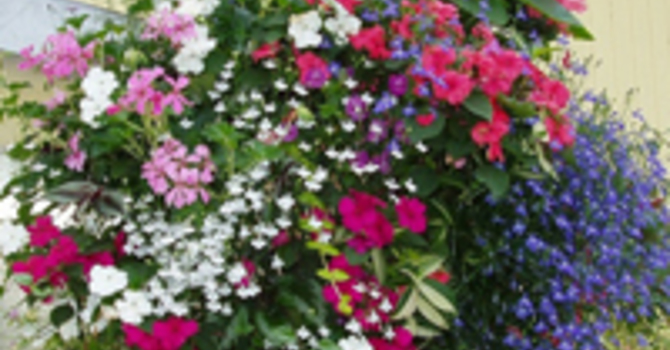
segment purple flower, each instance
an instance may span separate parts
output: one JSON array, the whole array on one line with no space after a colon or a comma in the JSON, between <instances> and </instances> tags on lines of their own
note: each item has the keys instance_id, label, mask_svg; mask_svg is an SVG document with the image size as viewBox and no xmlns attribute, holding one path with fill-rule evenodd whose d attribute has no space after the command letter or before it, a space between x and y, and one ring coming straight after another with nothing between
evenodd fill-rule
<instances>
[{"instance_id":1,"label":"purple flower","mask_svg":"<svg viewBox=\"0 0 670 350\"><path fill-rule=\"evenodd\" d=\"M377 102L374 108L374 113L379 114L380 114L389 110L394 107L397 103L397 98L387 92L385 92L382 97Z\"/></svg>"},{"instance_id":2,"label":"purple flower","mask_svg":"<svg viewBox=\"0 0 670 350\"><path fill-rule=\"evenodd\" d=\"M283 142L292 142L298 137L299 131L297 126L295 125L291 125L288 132L286 136L284 137Z\"/></svg>"},{"instance_id":3,"label":"purple flower","mask_svg":"<svg viewBox=\"0 0 670 350\"><path fill-rule=\"evenodd\" d=\"M374 157L373 156L372 162L379 167L379 170L382 174L386 174L390 173L391 169L390 158L390 153L386 151Z\"/></svg>"},{"instance_id":4,"label":"purple flower","mask_svg":"<svg viewBox=\"0 0 670 350\"><path fill-rule=\"evenodd\" d=\"M358 95L351 95L348 99L345 110L348 116L353 120L357 122L364 120L367 116L367 107L365 103L362 98Z\"/></svg>"},{"instance_id":5,"label":"purple flower","mask_svg":"<svg viewBox=\"0 0 670 350\"><path fill-rule=\"evenodd\" d=\"M396 75L389 76L389 91L394 95L399 97L405 94L407 90L408 86L408 80L406 76L401 74Z\"/></svg>"}]
</instances>

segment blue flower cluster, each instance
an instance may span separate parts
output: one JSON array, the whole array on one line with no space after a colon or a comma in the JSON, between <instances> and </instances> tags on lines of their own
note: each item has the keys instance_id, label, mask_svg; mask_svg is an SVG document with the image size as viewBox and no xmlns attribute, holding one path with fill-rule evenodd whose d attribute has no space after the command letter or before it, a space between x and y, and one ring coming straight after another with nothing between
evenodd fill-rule
<instances>
[{"instance_id":1,"label":"blue flower cluster","mask_svg":"<svg viewBox=\"0 0 670 350\"><path fill-rule=\"evenodd\" d=\"M559 155L555 162L558 179L533 179L515 184L508 198L480 209L475 206L463 206L463 218L472 228L472 245L460 244L457 253L464 266L455 271L463 286L459 291L459 303L464 308L454 333L456 341L470 349L579 350L605 349L601 340L616 322L636 322L655 318L661 312L670 312L670 279L667 272L670 259L670 244L666 229L669 217L664 204L666 170L661 163L658 146L645 128L633 130L626 127L622 117L610 113L605 100L588 94L582 102L572 104L569 114L579 129L575 146Z\"/></svg>"}]
</instances>

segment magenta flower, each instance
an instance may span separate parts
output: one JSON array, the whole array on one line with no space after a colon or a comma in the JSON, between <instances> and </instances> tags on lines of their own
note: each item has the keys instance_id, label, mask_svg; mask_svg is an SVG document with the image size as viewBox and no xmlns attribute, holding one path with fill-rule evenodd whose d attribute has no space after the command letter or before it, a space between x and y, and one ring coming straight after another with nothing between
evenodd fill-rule
<instances>
[{"instance_id":1,"label":"magenta flower","mask_svg":"<svg viewBox=\"0 0 670 350\"><path fill-rule=\"evenodd\" d=\"M415 198L402 197L396 206L396 210L400 226L406 228L415 233L423 233L427 229L426 206L421 201Z\"/></svg>"},{"instance_id":2,"label":"magenta flower","mask_svg":"<svg viewBox=\"0 0 670 350\"><path fill-rule=\"evenodd\" d=\"M355 191L351 191L351 195L340 200L338 207L339 212L342 217L342 222L345 227L357 235L349 241L349 245L356 250L360 252L364 252L372 248L380 248L393 242L393 227L384 215L377 210L386 208L386 203L380 199L371 195L364 193Z\"/></svg>"},{"instance_id":3,"label":"magenta flower","mask_svg":"<svg viewBox=\"0 0 670 350\"><path fill-rule=\"evenodd\" d=\"M136 326L125 323L122 327L125 337L126 345L131 347L135 346L143 350L178 350L193 336L199 331L199 326L197 322L192 320L188 320L172 316L165 320L155 322L152 327L152 333L148 333Z\"/></svg>"},{"instance_id":4,"label":"magenta flower","mask_svg":"<svg viewBox=\"0 0 670 350\"><path fill-rule=\"evenodd\" d=\"M163 95L158 91L154 89L153 85L154 81L165 74L163 68L155 68L153 69L142 69L135 72L128 81L128 90L124 96L120 100L121 105L127 109L133 109L139 114L143 115L150 112L154 115L161 115L163 108ZM148 110L149 106L153 109Z\"/></svg>"},{"instance_id":5,"label":"magenta flower","mask_svg":"<svg viewBox=\"0 0 670 350\"><path fill-rule=\"evenodd\" d=\"M408 88L408 78L404 75L393 75L389 77L389 84L388 82L389 91L394 95L399 97L404 95Z\"/></svg>"},{"instance_id":6,"label":"magenta flower","mask_svg":"<svg viewBox=\"0 0 670 350\"><path fill-rule=\"evenodd\" d=\"M25 60L19 64L19 68L23 70L41 66L42 72L50 82L57 78L67 78L76 73L82 77L86 75L89 67L89 62L94 56L95 42L90 43L84 47L80 46L75 35L72 31L52 35L47 38L47 42L41 53L32 55L33 47L28 47L22 50L20 54Z\"/></svg>"},{"instance_id":7,"label":"magenta flower","mask_svg":"<svg viewBox=\"0 0 670 350\"><path fill-rule=\"evenodd\" d=\"M358 95L353 95L348 98L345 110L348 116L354 121L358 122L364 120L367 116L367 107L365 103L362 98Z\"/></svg>"},{"instance_id":8,"label":"magenta flower","mask_svg":"<svg viewBox=\"0 0 670 350\"><path fill-rule=\"evenodd\" d=\"M49 216L42 216L38 217L33 225L27 227L27 230L30 234L30 245L34 247L44 247L52 241L56 239L61 236L61 231L57 227L53 225L52 218Z\"/></svg>"}]
</instances>

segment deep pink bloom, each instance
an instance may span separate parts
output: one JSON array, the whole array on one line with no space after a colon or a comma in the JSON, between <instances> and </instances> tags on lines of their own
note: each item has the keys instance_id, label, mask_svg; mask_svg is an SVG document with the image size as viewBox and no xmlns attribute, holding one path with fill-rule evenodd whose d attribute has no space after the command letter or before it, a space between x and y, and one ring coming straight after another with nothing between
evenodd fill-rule
<instances>
[{"instance_id":1,"label":"deep pink bloom","mask_svg":"<svg viewBox=\"0 0 670 350\"><path fill-rule=\"evenodd\" d=\"M32 276L33 282L36 282L41 280L47 276L48 270L47 258L45 256L35 255L29 258L25 261L21 261L15 262L12 266L12 272L15 274L27 274Z\"/></svg>"},{"instance_id":2,"label":"deep pink bloom","mask_svg":"<svg viewBox=\"0 0 670 350\"><path fill-rule=\"evenodd\" d=\"M395 208L397 213L400 226L406 228L415 233L424 233L427 227L426 207L419 199L415 198L401 197Z\"/></svg>"},{"instance_id":3,"label":"deep pink bloom","mask_svg":"<svg viewBox=\"0 0 670 350\"><path fill-rule=\"evenodd\" d=\"M33 225L27 227L27 230L30 234L30 242L31 246L36 247L44 247L52 241L60 237L62 233L57 227L53 225L52 218L49 216L42 216L38 217Z\"/></svg>"},{"instance_id":4,"label":"deep pink bloom","mask_svg":"<svg viewBox=\"0 0 670 350\"><path fill-rule=\"evenodd\" d=\"M147 114L160 115L163 109L163 94L153 88L153 84L157 78L164 76L164 69L159 67L151 69L140 69L133 74L128 81L128 89L126 93L120 100L121 105L127 109L133 109L139 114L143 115Z\"/></svg>"},{"instance_id":5,"label":"deep pink bloom","mask_svg":"<svg viewBox=\"0 0 670 350\"><path fill-rule=\"evenodd\" d=\"M356 35L350 36L350 43L355 49L360 51L364 50L368 52L369 57L374 60L386 60L390 58L392 54L390 50L387 48L384 28L380 25L376 25L375 27L360 30Z\"/></svg>"},{"instance_id":6,"label":"deep pink bloom","mask_svg":"<svg viewBox=\"0 0 670 350\"><path fill-rule=\"evenodd\" d=\"M199 329L199 325L196 321L179 318L174 316L162 321L157 321L152 325L153 337L158 340L162 350L179 350L186 342L186 341L197 333Z\"/></svg>"},{"instance_id":7,"label":"deep pink bloom","mask_svg":"<svg viewBox=\"0 0 670 350\"><path fill-rule=\"evenodd\" d=\"M291 239L291 238L287 231L281 231L272 241L272 247L276 249L289 243Z\"/></svg>"},{"instance_id":8,"label":"deep pink bloom","mask_svg":"<svg viewBox=\"0 0 670 350\"><path fill-rule=\"evenodd\" d=\"M586 4L586 0L558 0L558 2L562 4L565 8L571 11L578 12L585 12L587 8Z\"/></svg>"},{"instance_id":9,"label":"deep pink bloom","mask_svg":"<svg viewBox=\"0 0 670 350\"><path fill-rule=\"evenodd\" d=\"M402 327L398 327L394 329L395 336L394 339L390 341L386 339L378 338L374 338L368 339L374 350L415 350L416 348L413 344L413 335L406 329Z\"/></svg>"},{"instance_id":10,"label":"deep pink bloom","mask_svg":"<svg viewBox=\"0 0 670 350\"><path fill-rule=\"evenodd\" d=\"M114 244L115 250L119 257L122 257L126 255L125 248L124 248L127 241L127 235L125 232L121 231L116 236L114 240Z\"/></svg>"},{"instance_id":11,"label":"deep pink bloom","mask_svg":"<svg viewBox=\"0 0 670 350\"><path fill-rule=\"evenodd\" d=\"M123 324L122 328L125 335L125 341L127 346L132 347L137 347L143 350L163 350L163 349L159 341L150 334L144 331L140 328L136 326L128 324Z\"/></svg>"},{"instance_id":12,"label":"deep pink bloom","mask_svg":"<svg viewBox=\"0 0 670 350\"><path fill-rule=\"evenodd\" d=\"M274 58L281 48L281 44L277 41L270 43L266 43L257 48L251 55L252 59L256 63L259 61L268 58Z\"/></svg>"},{"instance_id":13,"label":"deep pink bloom","mask_svg":"<svg viewBox=\"0 0 670 350\"><path fill-rule=\"evenodd\" d=\"M115 260L111 252L104 251L103 252L99 252L81 256L78 257L77 262L82 263L84 273L88 279L91 270L95 265L106 266L112 266L115 264Z\"/></svg>"},{"instance_id":14,"label":"deep pink bloom","mask_svg":"<svg viewBox=\"0 0 670 350\"><path fill-rule=\"evenodd\" d=\"M78 260L79 256L79 247L72 237L68 236L62 236L57 239L55 244L51 248L46 258L47 265L53 268L56 266L68 265L79 262Z\"/></svg>"},{"instance_id":15,"label":"deep pink bloom","mask_svg":"<svg viewBox=\"0 0 670 350\"><path fill-rule=\"evenodd\" d=\"M352 190L350 196L342 198L337 206L340 214L343 218L343 223L346 228L352 231L357 232L364 229L366 225L366 221L370 219L368 214L371 212L375 212L378 208L385 208L386 204L381 199L365 193Z\"/></svg>"},{"instance_id":16,"label":"deep pink bloom","mask_svg":"<svg viewBox=\"0 0 670 350\"><path fill-rule=\"evenodd\" d=\"M487 156L488 160L493 162L494 161L504 162L504 157L501 143L504 136L509 132L510 126L510 120L506 113L496 104L492 101L494 108L493 118L491 122L480 122L475 125L471 131L471 137L476 144L481 147L488 147Z\"/></svg>"},{"instance_id":17,"label":"deep pink bloom","mask_svg":"<svg viewBox=\"0 0 670 350\"><path fill-rule=\"evenodd\" d=\"M453 71L445 71L439 78L441 81L434 80L432 86L434 95L437 99L445 101L454 106L459 105L465 101L471 93L475 85L474 81L467 75Z\"/></svg>"},{"instance_id":18,"label":"deep pink bloom","mask_svg":"<svg viewBox=\"0 0 670 350\"><path fill-rule=\"evenodd\" d=\"M322 58L310 52L304 54L300 54L296 59L296 63L300 71L300 83L307 88L316 89L320 88L331 78L331 74L327 64Z\"/></svg>"},{"instance_id":19,"label":"deep pink bloom","mask_svg":"<svg viewBox=\"0 0 670 350\"><path fill-rule=\"evenodd\" d=\"M446 49L439 46L428 46L423 49L421 60L422 68L436 76L441 76L445 74L449 68L456 60L456 52L452 49Z\"/></svg>"}]
</instances>

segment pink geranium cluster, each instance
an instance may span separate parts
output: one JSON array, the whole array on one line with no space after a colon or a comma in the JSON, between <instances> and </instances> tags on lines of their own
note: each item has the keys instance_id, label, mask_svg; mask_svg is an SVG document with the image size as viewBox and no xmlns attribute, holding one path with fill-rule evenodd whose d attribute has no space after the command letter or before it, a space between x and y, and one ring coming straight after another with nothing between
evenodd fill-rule
<instances>
[{"instance_id":1,"label":"pink geranium cluster","mask_svg":"<svg viewBox=\"0 0 670 350\"><path fill-rule=\"evenodd\" d=\"M197 322L193 320L188 320L172 316L166 320L154 322L151 333L146 332L137 326L126 324L122 325L125 336L126 344L131 347L136 347L142 350L179 350L188 340L198 332L199 326Z\"/></svg>"},{"instance_id":2,"label":"pink geranium cluster","mask_svg":"<svg viewBox=\"0 0 670 350\"><path fill-rule=\"evenodd\" d=\"M94 56L95 42L90 43L83 48L79 43L73 31L66 32L55 34L48 37L47 43L41 53L33 55L33 46L23 49L20 53L24 60L19 64L19 69L31 69L37 66L41 66L42 72L50 82L57 78L67 78L76 72L80 77L84 77L88 70L90 61Z\"/></svg>"},{"instance_id":3,"label":"pink geranium cluster","mask_svg":"<svg viewBox=\"0 0 670 350\"><path fill-rule=\"evenodd\" d=\"M171 107L173 111L177 114L183 113L185 107L193 104L183 95L183 91L189 84L189 79L183 75L176 78L166 75L163 68L158 67L150 69L140 69L133 74L128 81L126 94L120 98L120 106L128 110L133 110L142 115L147 114L157 116L162 114L167 107ZM171 86L171 90L166 93L155 88L154 85L161 78Z\"/></svg>"},{"instance_id":4,"label":"pink geranium cluster","mask_svg":"<svg viewBox=\"0 0 670 350\"><path fill-rule=\"evenodd\" d=\"M69 153L65 160L65 165L68 169L79 172L82 172L87 158L87 154L79 148L79 144L81 136L81 132L77 132L72 136L68 142Z\"/></svg>"},{"instance_id":5,"label":"pink geranium cluster","mask_svg":"<svg viewBox=\"0 0 670 350\"><path fill-rule=\"evenodd\" d=\"M145 28L141 38L145 40L156 40L160 38L167 38L175 46L182 44L186 40L197 36L195 21L193 17L184 14L180 14L169 8L163 8L162 10L155 12L147 19Z\"/></svg>"},{"instance_id":6,"label":"pink geranium cluster","mask_svg":"<svg viewBox=\"0 0 670 350\"><path fill-rule=\"evenodd\" d=\"M383 324L388 324L391 320L390 316L399 300L399 295L389 288L381 286L375 277L368 274L360 267L351 265L343 254L332 259L327 267L331 271L341 271L348 275L349 279L325 286L323 290L323 297L338 313L351 315L367 331L380 331Z\"/></svg>"},{"instance_id":7,"label":"pink geranium cluster","mask_svg":"<svg viewBox=\"0 0 670 350\"><path fill-rule=\"evenodd\" d=\"M30 237L30 246L36 249L49 249L45 255L37 254L30 256L26 261L18 261L12 265L12 272L31 275L33 283L45 281L55 287L63 287L67 280L67 276L63 272L64 267L75 264L81 264L87 277L94 265L110 266L114 264L114 258L111 252L101 252L89 254L81 254L78 246L72 237L63 234L53 223L50 216L37 217L34 224L27 227ZM28 286L21 286L27 293L31 292Z\"/></svg>"},{"instance_id":8,"label":"pink geranium cluster","mask_svg":"<svg viewBox=\"0 0 670 350\"><path fill-rule=\"evenodd\" d=\"M541 72L535 71L532 77L536 87L528 99L533 102L540 108L544 109L548 112L548 116L544 120L546 129L549 136L550 144L553 149L559 149L572 146L575 140L575 132L574 127L566 116L562 114L566 108L571 97L569 89L559 80L553 80L547 77Z\"/></svg>"},{"instance_id":9,"label":"pink geranium cluster","mask_svg":"<svg viewBox=\"0 0 670 350\"><path fill-rule=\"evenodd\" d=\"M153 152L151 161L144 163L142 177L147 180L155 194L165 196L165 203L176 208L180 208L195 203L199 196L204 203L209 202L210 196L204 187L214 180L215 165L212 161L209 149L204 145L198 145L192 154L188 154L187 148L180 141L173 139L167 139L161 147Z\"/></svg>"}]
</instances>

